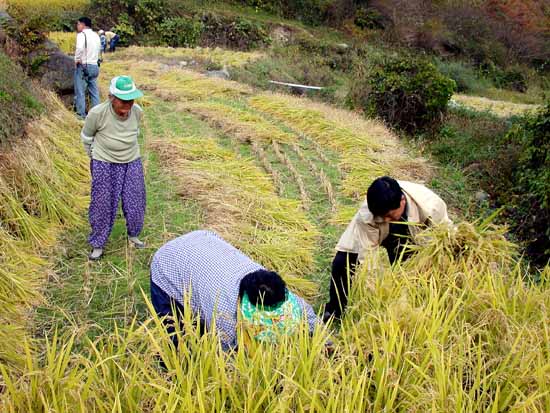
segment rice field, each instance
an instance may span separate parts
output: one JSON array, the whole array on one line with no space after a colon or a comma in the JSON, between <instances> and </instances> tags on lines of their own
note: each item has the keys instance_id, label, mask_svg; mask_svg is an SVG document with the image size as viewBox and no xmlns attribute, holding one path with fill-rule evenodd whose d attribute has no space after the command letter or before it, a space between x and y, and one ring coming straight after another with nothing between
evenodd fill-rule
<instances>
[{"instance_id":1,"label":"rice field","mask_svg":"<svg viewBox=\"0 0 550 413\"><path fill-rule=\"evenodd\" d=\"M488 111L499 117L505 117L518 116L537 109L540 105L517 103L506 101L493 100L485 97L462 95L456 94L458 95L454 95L451 102L480 112Z\"/></svg>"},{"instance_id":2,"label":"rice field","mask_svg":"<svg viewBox=\"0 0 550 413\"><path fill-rule=\"evenodd\" d=\"M121 50L121 58L126 59L158 61L181 65L191 66L194 63L203 65L214 64L219 66L236 67L240 67L265 57L264 53L255 51L249 52L236 51L219 48L200 47L190 48L156 47L140 47L132 46L125 49Z\"/></svg>"},{"instance_id":3,"label":"rice field","mask_svg":"<svg viewBox=\"0 0 550 413\"><path fill-rule=\"evenodd\" d=\"M72 32L49 32L47 35L48 39L55 43L63 53L70 55L74 55L75 48L76 42L76 33Z\"/></svg>"},{"instance_id":4,"label":"rice field","mask_svg":"<svg viewBox=\"0 0 550 413\"><path fill-rule=\"evenodd\" d=\"M302 98L261 92L234 82L207 78L197 73L119 54L102 66L102 92L111 76L130 73L145 92L146 117L142 139L149 208L144 237L150 247L141 253L128 248L120 219L103 262L87 264L82 192L87 193L87 169L78 143L79 124L61 109L34 134L52 142L39 150L22 150L19 180L0 180L0 184L28 188L11 201L12 190L0 185L1 217L10 216L10 232L0 231L5 271L0 269L0 302L8 308L0 335L9 340L0 349L0 411L104 412L162 411L331 412L543 412L550 411L550 347L548 267L536 284L529 279L516 246L505 238L505 229L484 221L468 224L457 219L456 228L436 228L426 233L415 256L402 265L365 265L356 276L348 311L341 323L318 328L311 336L304 325L298 334L275 344L240 342L240 352L222 353L215 333L199 335L189 314L185 314L185 341L174 351L159 320L150 314L147 267L151 254L168 239L195 228L212 228L260 262L280 272L290 286L319 308L328 290L329 269L335 243L374 178L385 172L402 179L425 180L438 172L378 122ZM20 220L28 210L15 208L25 198L41 218ZM37 305L37 313L19 321L21 302ZM41 252L41 246L51 246L61 238L64 251ZM37 269L46 267L51 274L47 280ZM324 347L327 338L334 343L330 352ZM159 368L159 355L168 369ZM51 192L35 190L51 186Z\"/></svg>"}]
</instances>

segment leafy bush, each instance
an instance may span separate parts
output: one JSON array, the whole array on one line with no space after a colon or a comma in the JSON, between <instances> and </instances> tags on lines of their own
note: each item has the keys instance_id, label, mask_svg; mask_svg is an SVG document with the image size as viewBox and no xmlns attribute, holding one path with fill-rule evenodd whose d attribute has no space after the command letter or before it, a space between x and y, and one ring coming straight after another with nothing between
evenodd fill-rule
<instances>
[{"instance_id":1,"label":"leafy bush","mask_svg":"<svg viewBox=\"0 0 550 413\"><path fill-rule=\"evenodd\" d=\"M200 17L200 21L204 29L201 40L201 44L205 46L222 46L239 49L247 50L255 47L259 47L271 43L271 39L267 29L260 23L240 17L235 18L222 16L212 13L203 13Z\"/></svg>"},{"instance_id":2,"label":"leafy bush","mask_svg":"<svg viewBox=\"0 0 550 413\"><path fill-rule=\"evenodd\" d=\"M527 79L521 68L513 67L503 69L490 61L482 64L480 68L484 75L491 79L497 87L521 92L525 92L528 88L527 83Z\"/></svg>"},{"instance_id":3,"label":"leafy bush","mask_svg":"<svg viewBox=\"0 0 550 413\"><path fill-rule=\"evenodd\" d=\"M137 32L144 33L156 30L163 21L166 15L169 15L168 5L166 0L137 0L137 1L133 9L133 16L134 26Z\"/></svg>"},{"instance_id":4,"label":"leafy bush","mask_svg":"<svg viewBox=\"0 0 550 413\"><path fill-rule=\"evenodd\" d=\"M4 53L0 52L0 143L3 143L21 134L23 130L22 125L24 125L31 119L43 111L43 106L31 84L30 80L24 77L22 70L7 57Z\"/></svg>"},{"instance_id":5,"label":"leafy bush","mask_svg":"<svg viewBox=\"0 0 550 413\"><path fill-rule=\"evenodd\" d=\"M118 34L120 38L119 43L120 46L128 46L131 42L136 34L134 27L131 23L128 14L124 13L119 15L117 24L113 27L114 31Z\"/></svg>"},{"instance_id":6,"label":"leafy bush","mask_svg":"<svg viewBox=\"0 0 550 413\"><path fill-rule=\"evenodd\" d=\"M356 10L354 17L354 24L362 29L383 29L387 24L386 20L382 14L377 10L373 8L361 7Z\"/></svg>"},{"instance_id":7,"label":"leafy bush","mask_svg":"<svg viewBox=\"0 0 550 413\"><path fill-rule=\"evenodd\" d=\"M240 3L244 3L259 9L267 11L271 13L277 14L283 17L301 20L307 23L316 24L323 22L328 9L334 2L331 0L245 0L236 2Z\"/></svg>"},{"instance_id":8,"label":"leafy bush","mask_svg":"<svg viewBox=\"0 0 550 413\"><path fill-rule=\"evenodd\" d=\"M536 113L527 116L510 130L506 137L506 143L518 147L519 157L514 169L514 186L510 202L512 206L511 214L514 219L514 229L521 239L530 241L526 251L536 264L545 265L550 258L550 101Z\"/></svg>"},{"instance_id":9,"label":"leafy bush","mask_svg":"<svg viewBox=\"0 0 550 413\"><path fill-rule=\"evenodd\" d=\"M367 66L364 74L359 77L349 96L349 101L353 106L362 108L370 116L378 116L393 126L411 133L434 126L439 124L446 109L449 101L456 88L456 83L439 72L433 64L425 60L408 56L381 56L376 58Z\"/></svg>"},{"instance_id":10,"label":"leafy bush","mask_svg":"<svg viewBox=\"0 0 550 413\"><path fill-rule=\"evenodd\" d=\"M455 61L449 61L437 60L436 65L439 71L446 76L454 80L457 86L457 92L468 92L479 93L493 86L492 82L489 79L479 76L477 70L470 66L468 66L463 63Z\"/></svg>"},{"instance_id":11,"label":"leafy bush","mask_svg":"<svg viewBox=\"0 0 550 413\"><path fill-rule=\"evenodd\" d=\"M203 29L203 24L200 22L192 19L181 17L173 17L165 20L161 23L159 28L163 41L168 45L174 47L193 47L197 45L200 39Z\"/></svg>"}]
</instances>

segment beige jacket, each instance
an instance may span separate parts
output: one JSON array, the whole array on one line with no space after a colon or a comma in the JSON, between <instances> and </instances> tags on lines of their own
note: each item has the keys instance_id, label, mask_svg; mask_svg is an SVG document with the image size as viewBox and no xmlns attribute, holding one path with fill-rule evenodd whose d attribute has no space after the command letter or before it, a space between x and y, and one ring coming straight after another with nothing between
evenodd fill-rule
<instances>
[{"instance_id":1,"label":"beige jacket","mask_svg":"<svg viewBox=\"0 0 550 413\"><path fill-rule=\"evenodd\" d=\"M358 253L360 262L364 261L367 250L378 247L386 238L389 234L389 224L379 217L374 217L368 207L367 201L365 200L341 237L336 247L336 251ZM447 207L444 201L431 190L422 185L406 181L398 181L407 201L406 211L409 223L422 225L410 225L410 231L413 241L424 225L443 224L452 224L447 214Z\"/></svg>"}]
</instances>

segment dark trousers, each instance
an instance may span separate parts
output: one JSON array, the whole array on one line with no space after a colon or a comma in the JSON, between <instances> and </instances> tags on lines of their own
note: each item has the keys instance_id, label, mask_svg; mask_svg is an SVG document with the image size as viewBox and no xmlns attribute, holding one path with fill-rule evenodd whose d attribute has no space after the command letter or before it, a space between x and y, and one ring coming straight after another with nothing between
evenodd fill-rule
<instances>
[{"instance_id":1,"label":"dark trousers","mask_svg":"<svg viewBox=\"0 0 550 413\"><path fill-rule=\"evenodd\" d=\"M348 303L348 295L357 264L358 258L358 254L339 251L336 254L332 264L332 277L329 290L330 298L324 310L340 318ZM410 252L405 250L405 246L410 237L408 226L404 223L390 223L390 234L381 244L387 251L390 263L393 265L400 256L404 261L410 257Z\"/></svg>"},{"instance_id":2,"label":"dark trousers","mask_svg":"<svg viewBox=\"0 0 550 413\"><path fill-rule=\"evenodd\" d=\"M175 347L177 348L178 342L175 323L179 323L180 331L183 331L183 325L182 323L184 311L184 306L166 293L151 280L150 285L150 291L152 304L158 317L163 319L163 323Z\"/></svg>"},{"instance_id":3,"label":"dark trousers","mask_svg":"<svg viewBox=\"0 0 550 413\"><path fill-rule=\"evenodd\" d=\"M151 280L150 285L151 302L159 318L163 318L163 323L170 337L173 344L177 349L178 343L178 338L176 332L176 323L178 323L180 332L184 332L183 318L184 312L184 306L165 292ZM199 334L203 334L206 330L206 326L203 320L199 319Z\"/></svg>"},{"instance_id":4,"label":"dark trousers","mask_svg":"<svg viewBox=\"0 0 550 413\"><path fill-rule=\"evenodd\" d=\"M348 301L348 293L358 260L358 254L339 251L338 250L332 263L332 278L329 291L330 299L324 310L338 317L340 317L346 306Z\"/></svg>"}]
</instances>

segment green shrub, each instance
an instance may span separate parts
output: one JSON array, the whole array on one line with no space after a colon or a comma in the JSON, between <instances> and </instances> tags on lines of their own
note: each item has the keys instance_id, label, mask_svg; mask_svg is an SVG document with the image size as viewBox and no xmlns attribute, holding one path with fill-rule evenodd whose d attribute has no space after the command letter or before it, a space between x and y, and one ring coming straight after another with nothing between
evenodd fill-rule
<instances>
[{"instance_id":1,"label":"green shrub","mask_svg":"<svg viewBox=\"0 0 550 413\"><path fill-rule=\"evenodd\" d=\"M548 263L550 259L550 101L537 112L527 116L514 126L507 135L505 142L510 145L518 148L519 158L514 167L514 184L509 201L510 205L508 213L513 222L513 229L520 239L528 243L526 251L534 264L542 266Z\"/></svg>"},{"instance_id":2,"label":"green shrub","mask_svg":"<svg viewBox=\"0 0 550 413\"><path fill-rule=\"evenodd\" d=\"M193 47L197 45L203 30L203 26L201 22L189 18L179 17L173 17L165 20L161 23L159 29L162 40L168 45L174 47Z\"/></svg>"},{"instance_id":3,"label":"green shrub","mask_svg":"<svg viewBox=\"0 0 550 413\"><path fill-rule=\"evenodd\" d=\"M128 14L124 13L120 15L119 14L117 24L113 27L114 31L118 34L120 38L119 43L120 46L128 46L132 41L136 33L135 32L134 27L131 23Z\"/></svg>"},{"instance_id":4,"label":"green shrub","mask_svg":"<svg viewBox=\"0 0 550 413\"><path fill-rule=\"evenodd\" d=\"M23 125L43 111L43 105L32 87L30 80L25 77L21 68L11 61L4 53L0 52L0 143L4 143L20 135L24 129Z\"/></svg>"},{"instance_id":5,"label":"green shrub","mask_svg":"<svg viewBox=\"0 0 550 413\"><path fill-rule=\"evenodd\" d=\"M141 33L145 33L157 30L165 18L165 16L170 14L166 0L137 0L133 10L133 14L132 15L136 32Z\"/></svg>"},{"instance_id":6,"label":"green shrub","mask_svg":"<svg viewBox=\"0 0 550 413\"><path fill-rule=\"evenodd\" d=\"M457 92L464 92L479 93L493 86L492 82L488 78L480 77L477 70L470 66L468 66L461 62L437 60L436 65L439 71L446 76L454 80L457 86Z\"/></svg>"},{"instance_id":7,"label":"green shrub","mask_svg":"<svg viewBox=\"0 0 550 413\"><path fill-rule=\"evenodd\" d=\"M273 13L282 17L300 20L312 24L318 24L323 22L329 8L334 2L331 0L244 0L235 2L240 3L244 3L253 7Z\"/></svg>"},{"instance_id":8,"label":"green shrub","mask_svg":"<svg viewBox=\"0 0 550 413\"><path fill-rule=\"evenodd\" d=\"M504 69L494 64L494 63L490 61L481 65L480 68L484 75L491 79L496 87L521 92L526 92L528 87L527 82L527 78L522 69L517 67L512 67Z\"/></svg>"},{"instance_id":9,"label":"green shrub","mask_svg":"<svg viewBox=\"0 0 550 413\"><path fill-rule=\"evenodd\" d=\"M217 14L208 12L201 15L199 19L203 27L203 34L201 40L201 44L205 46L219 46L245 50L270 44L271 40L267 28L261 23L241 17L227 17Z\"/></svg>"},{"instance_id":10,"label":"green shrub","mask_svg":"<svg viewBox=\"0 0 550 413\"><path fill-rule=\"evenodd\" d=\"M412 133L439 125L448 103L456 88L455 82L440 73L433 64L423 59L409 56L382 56L373 59L364 72L357 80L350 93L348 99L352 106L361 108L370 116L378 116L394 127Z\"/></svg>"},{"instance_id":11,"label":"green shrub","mask_svg":"<svg viewBox=\"0 0 550 413\"><path fill-rule=\"evenodd\" d=\"M354 17L354 24L362 29L383 29L386 25L384 16L377 9L365 7L361 7L356 10Z\"/></svg>"}]
</instances>

